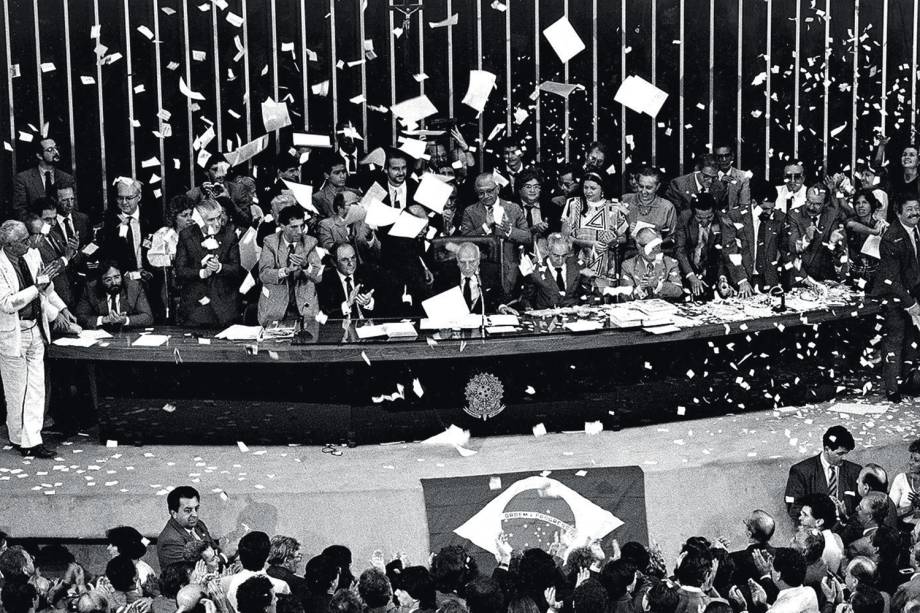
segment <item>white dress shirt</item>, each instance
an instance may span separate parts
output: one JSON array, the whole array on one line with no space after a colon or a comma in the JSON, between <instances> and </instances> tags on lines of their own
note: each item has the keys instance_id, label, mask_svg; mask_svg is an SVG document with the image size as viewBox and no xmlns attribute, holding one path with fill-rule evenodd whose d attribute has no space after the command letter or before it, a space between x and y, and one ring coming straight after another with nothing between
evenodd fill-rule
<instances>
[{"instance_id":1,"label":"white dress shirt","mask_svg":"<svg viewBox=\"0 0 920 613\"><path fill-rule=\"evenodd\" d=\"M388 184L388 189L390 200L390 205L396 207L397 201L400 209L405 209L407 206L407 186L404 181L400 186L396 187L391 184Z\"/></svg>"}]
</instances>

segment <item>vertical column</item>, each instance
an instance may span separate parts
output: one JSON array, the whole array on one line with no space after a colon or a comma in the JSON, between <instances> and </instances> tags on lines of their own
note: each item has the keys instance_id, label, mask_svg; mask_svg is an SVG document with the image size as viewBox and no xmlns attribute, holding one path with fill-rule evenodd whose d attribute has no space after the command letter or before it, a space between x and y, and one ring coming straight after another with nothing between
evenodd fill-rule
<instances>
[{"instance_id":1,"label":"vertical column","mask_svg":"<svg viewBox=\"0 0 920 613\"><path fill-rule=\"evenodd\" d=\"M309 96L310 92L308 74L309 68L306 26L306 16L307 6L305 2L300 2L299 6L301 45L301 69L303 100L304 131L309 131Z\"/></svg>"},{"instance_id":2,"label":"vertical column","mask_svg":"<svg viewBox=\"0 0 920 613\"><path fill-rule=\"evenodd\" d=\"M70 30L69 7L69 0L63 0L64 26L65 62L66 76L67 98L67 108L70 144L71 170L71 174L76 174L76 159L77 157L75 139L73 86L72 69L71 34Z\"/></svg>"},{"instance_id":3,"label":"vertical column","mask_svg":"<svg viewBox=\"0 0 920 613\"><path fill-rule=\"evenodd\" d=\"M271 23L270 38L270 45L272 72L272 97L275 102L279 102L280 93L278 79L278 57L277 34L277 11L276 0L270 0L269 6ZM276 130L275 145L275 154L280 153L281 147L279 136L280 136L280 130Z\"/></svg>"},{"instance_id":4,"label":"vertical column","mask_svg":"<svg viewBox=\"0 0 920 613\"><path fill-rule=\"evenodd\" d=\"M159 117L159 112L163 107L163 96L161 66L161 43L155 43L154 48L156 71L156 91L157 111L158 115L157 119L158 131L161 135L158 140L159 150L159 158L161 162L161 180L160 184L161 194L161 203L164 215L166 211L167 197L167 181L165 169L166 162L165 153L165 138L163 138L162 133L164 123L161 117ZM160 40L159 0L152 0L154 35L155 42Z\"/></svg>"},{"instance_id":5,"label":"vertical column","mask_svg":"<svg viewBox=\"0 0 920 613\"><path fill-rule=\"evenodd\" d=\"M657 26L656 22L657 18L657 0L651 0L650 4L651 8L651 76L652 84L657 86ZM653 166L657 166L657 118L651 118L651 162ZM626 169L621 169L624 173Z\"/></svg>"},{"instance_id":6,"label":"vertical column","mask_svg":"<svg viewBox=\"0 0 920 613\"><path fill-rule=\"evenodd\" d=\"M771 78L772 70L772 59L771 55L772 47L772 0L766 0L766 48L765 52L766 64L765 112L765 117L764 176L769 181L770 173L771 143L770 137L771 133L771 106L772 84Z\"/></svg>"},{"instance_id":7,"label":"vertical column","mask_svg":"<svg viewBox=\"0 0 920 613\"><path fill-rule=\"evenodd\" d=\"M710 151L714 151L715 144L714 139L714 45L715 19L715 0L710 0L709 9L709 40L708 55L709 59L708 64L709 71L708 88L709 95L708 104L708 146Z\"/></svg>"},{"instance_id":8,"label":"vertical column","mask_svg":"<svg viewBox=\"0 0 920 613\"><path fill-rule=\"evenodd\" d=\"M193 102L190 98L186 98L187 121L188 131L187 137L189 172L189 185L195 185L195 154L193 149L194 131L192 109ZM191 78L190 39L189 35L188 14L188 0L183 0L182 4L184 48L185 70L185 81L189 88L193 90ZM246 44L247 55L248 57L248 44Z\"/></svg>"},{"instance_id":9,"label":"vertical column","mask_svg":"<svg viewBox=\"0 0 920 613\"><path fill-rule=\"evenodd\" d=\"M620 0L620 9L621 13L620 28L621 35L620 54L620 83L624 82L626 78L626 53L627 41L626 26L627 0ZM619 144L621 177L626 165L626 112L625 105L620 105L620 140ZM595 69L597 63L595 58Z\"/></svg>"},{"instance_id":10,"label":"vertical column","mask_svg":"<svg viewBox=\"0 0 920 613\"><path fill-rule=\"evenodd\" d=\"M213 43L212 47L214 86L215 94L215 123L216 137L218 145L218 151L223 151L225 147L223 142L222 123L221 73L219 60L220 54L219 45L217 12L216 7L212 6L212 37ZM156 45L158 50L160 45Z\"/></svg>"},{"instance_id":11,"label":"vertical column","mask_svg":"<svg viewBox=\"0 0 920 613\"><path fill-rule=\"evenodd\" d=\"M362 61L360 65L361 93L364 99L361 105L361 117L363 138L365 143L368 143L367 108L367 80L366 61ZM357 7L359 22L359 59L366 60L364 42L366 33L365 24L365 4L364 0L357 0Z\"/></svg>"},{"instance_id":12,"label":"vertical column","mask_svg":"<svg viewBox=\"0 0 920 613\"><path fill-rule=\"evenodd\" d=\"M799 137L798 127L800 122L799 104L800 106L800 68L801 64L800 60L801 50L801 0L796 0L795 35L794 79L793 104L793 158L798 159Z\"/></svg>"},{"instance_id":13,"label":"vertical column","mask_svg":"<svg viewBox=\"0 0 920 613\"><path fill-rule=\"evenodd\" d=\"M534 39L535 79L535 87L538 87L541 82L540 59L540 19L539 2L534 2ZM537 96L535 108L535 121L537 162L541 163L541 105L542 95Z\"/></svg>"},{"instance_id":14,"label":"vertical column","mask_svg":"<svg viewBox=\"0 0 920 613\"><path fill-rule=\"evenodd\" d=\"M394 27L393 8L393 0L388 0L388 31L389 53L390 87L390 106L396 105L396 86L395 63L395 55L396 49L393 31ZM396 116L391 114L391 142L395 144L397 139L397 120Z\"/></svg>"},{"instance_id":15,"label":"vertical column","mask_svg":"<svg viewBox=\"0 0 920 613\"><path fill-rule=\"evenodd\" d=\"M333 126L338 125L338 105L337 64L336 18L335 0L329 0L328 8L329 12L330 42L330 72L332 99L332 116Z\"/></svg>"},{"instance_id":16,"label":"vertical column","mask_svg":"<svg viewBox=\"0 0 920 613\"><path fill-rule=\"evenodd\" d=\"M570 145L570 139L569 128L570 124L569 111L570 109L569 98L567 95L564 100L564 120L563 124L564 134L564 158L566 163L569 163ZM570 78L569 67L569 63L565 61L564 68L564 82L568 83ZM564 0L564 16L568 19L569 11L569 0Z\"/></svg>"},{"instance_id":17,"label":"vertical column","mask_svg":"<svg viewBox=\"0 0 920 613\"><path fill-rule=\"evenodd\" d=\"M103 202L103 211L108 207L108 188L106 158L105 136L104 125L104 112L102 82L102 67L97 56L96 67L96 79L97 101L99 117L100 160ZM94 20L94 25L101 28L99 9L99 0L93 0Z\"/></svg>"},{"instance_id":18,"label":"vertical column","mask_svg":"<svg viewBox=\"0 0 920 613\"><path fill-rule=\"evenodd\" d=\"M825 45L823 90L823 127L822 140L823 144L822 161L823 168L827 168L828 164L829 150L829 104L830 82L830 54L831 50L830 23L831 16L830 9L831 0L825 0ZM914 40L916 45L916 11L914 14ZM918 0L914 0L915 8ZM916 56L916 47L915 48L914 56Z\"/></svg>"},{"instance_id":19,"label":"vertical column","mask_svg":"<svg viewBox=\"0 0 920 613\"><path fill-rule=\"evenodd\" d=\"M860 22L859 18L860 0L855 0L854 11L854 35L852 59L853 63L852 82L852 117L851 140L851 156L850 169L851 175L855 173L857 150L858 103L859 65L860 31Z\"/></svg>"},{"instance_id":20,"label":"vertical column","mask_svg":"<svg viewBox=\"0 0 920 613\"><path fill-rule=\"evenodd\" d=\"M448 93L448 111L449 117L454 118L454 77L453 54L453 27L447 27L447 47L448 55L447 59ZM449 18L452 14L452 0L446 0L447 4L447 14Z\"/></svg>"},{"instance_id":21,"label":"vertical column","mask_svg":"<svg viewBox=\"0 0 920 613\"><path fill-rule=\"evenodd\" d=\"M881 110L880 125L881 133L885 134L886 130L887 116L887 73L888 63L887 56L888 34L888 10L889 0L883 0L882 50L881 85Z\"/></svg>"},{"instance_id":22,"label":"vertical column","mask_svg":"<svg viewBox=\"0 0 920 613\"><path fill-rule=\"evenodd\" d=\"M34 37L35 45L36 75L36 81L39 122L39 129L44 125L43 84L43 73L41 69L41 40L38 5L38 0L33 0Z\"/></svg>"},{"instance_id":23,"label":"vertical column","mask_svg":"<svg viewBox=\"0 0 920 613\"><path fill-rule=\"evenodd\" d=\"M250 64L249 64L250 52L248 30L248 8L247 4L248 0L241 0L241 8L243 20L243 45L246 52L243 55L244 85L244 105L246 121L246 142L250 142L252 138L251 96ZM251 167L252 162L250 161L247 166Z\"/></svg>"},{"instance_id":24,"label":"vertical column","mask_svg":"<svg viewBox=\"0 0 920 613\"><path fill-rule=\"evenodd\" d=\"M742 96L743 82L742 78L743 68L743 17L744 13L743 0L738 0L738 20L737 43L737 69L736 118L736 139L735 146L736 152L735 156L737 167L741 169L742 163L741 159L742 155Z\"/></svg>"},{"instance_id":25,"label":"vertical column","mask_svg":"<svg viewBox=\"0 0 920 613\"><path fill-rule=\"evenodd\" d=\"M475 0L476 41L477 70L482 70L483 66L482 61L482 13L481 0ZM481 173L484 165L484 121L481 112L478 117L479 170Z\"/></svg>"},{"instance_id":26,"label":"vertical column","mask_svg":"<svg viewBox=\"0 0 920 613\"><path fill-rule=\"evenodd\" d=\"M597 27L598 13L598 4L597 0L592 0L592 110L594 117L592 124L592 142L598 139L598 42L598 31Z\"/></svg>"},{"instance_id":27,"label":"vertical column","mask_svg":"<svg viewBox=\"0 0 920 613\"><path fill-rule=\"evenodd\" d=\"M513 123L512 120L512 93L511 52L511 8L512 2L509 0L506 2L505 19L505 76L506 122L506 134L511 135Z\"/></svg>"},{"instance_id":28,"label":"vertical column","mask_svg":"<svg viewBox=\"0 0 920 613\"><path fill-rule=\"evenodd\" d=\"M679 80L678 103L678 137L679 159L678 174L683 174L684 170L684 89L685 63L685 9L684 0L679 0L679 63L678 74Z\"/></svg>"},{"instance_id":29,"label":"vertical column","mask_svg":"<svg viewBox=\"0 0 920 613\"><path fill-rule=\"evenodd\" d=\"M15 145L16 141L16 132L15 109L13 94L12 60L11 49L9 7L9 0L2 0L3 4L4 20L4 35L5 53L9 64L6 70L6 78L9 109L9 138L12 148L11 156L12 158L12 170L14 174L17 170L16 149Z\"/></svg>"},{"instance_id":30,"label":"vertical column","mask_svg":"<svg viewBox=\"0 0 920 613\"><path fill-rule=\"evenodd\" d=\"M133 58L131 40L130 15L129 8L129 0L123 0L124 26L127 81L128 123L129 148L131 175L133 178L137 178L136 155L134 103L133 66Z\"/></svg>"}]
</instances>

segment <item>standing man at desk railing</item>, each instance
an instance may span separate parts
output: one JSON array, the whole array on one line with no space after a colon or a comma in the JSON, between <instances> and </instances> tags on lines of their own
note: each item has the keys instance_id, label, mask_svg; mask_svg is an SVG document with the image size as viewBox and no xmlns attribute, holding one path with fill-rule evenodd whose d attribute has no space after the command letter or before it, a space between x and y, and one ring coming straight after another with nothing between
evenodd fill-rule
<instances>
[{"instance_id":1,"label":"standing man at desk railing","mask_svg":"<svg viewBox=\"0 0 920 613\"><path fill-rule=\"evenodd\" d=\"M334 248L334 268L327 268L317 288L320 308L329 317L340 318L363 319L373 314L375 303L373 282L365 267L358 267L357 256L354 248L349 242L340 242Z\"/></svg>"},{"instance_id":2,"label":"standing man at desk railing","mask_svg":"<svg viewBox=\"0 0 920 613\"><path fill-rule=\"evenodd\" d=\"M829 280L837 281L842 280L848 269L848 254L845 227L846 215L832 198L828 186L817 183L807 189L805 205L788 213L787 220L789 227L789 250L795 264L793 272L797 281L807 285L814 285L818 282Z\"/></svg>"},{"instance_id":3,"label":"standing man at desk railing","mask_svg":"<svg viewBox=\"0 0 920 613\"><path fill-rule=\"evenodd\" d=\"M547 246L548 254L544 260L535 266L528 259L522 260L521 271L524 276L524 286L521 300L525 309L532 310L572 306L578 304L584 297L592 292L592 280L582 273L582 266L578 258L572 255L572 247L570 239L560 233L552 233L547 238Z\"/></svg>"},{"instance_id":4,"label":"standing man at desk railing","mask_svg":"<svg viewBox=\"0 0 920 613\"><path fill-rule=\"evenodd\" d=\"M263 290L259 298L258 309L258 322L265 327L272 322L303 317L313 318L319 309L315 285L322 277L322 261L316 250L317 239L305 233L305 211L300 205L292 204L280 210L277 217L280 231L265 238L258 265L259 278L263 284Z\"/></svg>"},{"instance_id":5,"label":"standing man at desk railing","mask_svg":"<svg viewBox=\"0 0 920 613\"><path fill-rule=\"evenodd\" d=\"M638 254L623 263L619 281L620 287L633 287L632 299L657 298L676 300L683 296L683 288L677 261L663 254L661 249L662 239L658 232L652 228L644 227L636 234Z\"/></svg>"}]
</instances>

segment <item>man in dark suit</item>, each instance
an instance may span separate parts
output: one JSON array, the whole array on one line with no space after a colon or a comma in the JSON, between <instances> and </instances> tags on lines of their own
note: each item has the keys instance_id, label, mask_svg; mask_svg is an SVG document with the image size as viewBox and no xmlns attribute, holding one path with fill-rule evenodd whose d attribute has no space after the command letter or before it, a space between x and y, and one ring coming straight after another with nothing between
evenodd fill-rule
<instances>
[{"instance_id":1,"label":"man in dark suit","mask_svg":"<svg viewBox=\"0 0 920 613\"><path fill-rule=\"evenodd\" d=\"M711 194L701 193L688 210L682 211L678 217L675 243L676 247L676 257L682 273L694 299L706 301L711 300L715 295L715 289L726 272L721 252L722 246L721 223L718 215L715 210L715 203Z\"/></svg>"},{"instance_id":2,"label":"man in dark suit","mask_svg":"<svg viewBox=\"0 0 920 613\"><path fill-rule=\"evenodd\" d=\"M722 216L722 254L727 272L734 287L742 298L750 297L756 289L767 292L770 288L782 285L782 267L786 260L787 248L785 214L775 208L775 202L769 199L761 199L761 204L733 209Z\"/></svg>"},{"instance_id":3,"label":"man in dark suit","mask_svg":"<svg viewBox=\"0 0 920 613\"><path fill-rule=\"evenodd\" d=\"M459 245L455 261L446 263L438 273L434 287L434 295L459 286L470 313L495 313L501 311L507 300L507 296L503 289L497 267L487 262L482 262L479 247L472 243L464 242Z\"/></svg>"},{"instance_id":4,"label":"man in dark suit","mask_svg":"<svg viewBox=\"0 0 920 613\"><path fill-rule=\"evenodd\" d=\"M731 583L737 585L748 599L750 591L747 582L749 578L758 581L761 577L761 573L754 559L755 554L772 556L776 550L769 542L775 532L775 520L770 514L762 510L755 510L745 521L748 538L748 545L743 549L729 553L734 567Z\"/></svg>"},{"instance_id":5,"label":"man in dark suit","mask_svg":"<svg viewBox=\"0 0 920 613\"><path fill-rule=\"evenodd\" d=\"M790 469L785 492L785 500L788 513L794 522L798 523L802 505L800 499L810 493L825 493L830 496L840 511L839 515L848 516L852 514L859 499L857 484L861 466L852 462L845 460L845 456L855 447L855 442L849 431L842 426L837 425L827 429L822 438L823 450L818 455L795 464Z\"/></svg>"},{"instance_id":6,"label":"man in dark suit","mask_svg":"<svg viewBox=\"0 0 920 613\"><path fill-rule=\"evenodd\" d=\"M578 259L571 252L571 244L568 238L559 233L552 233L547 238L547 257L529 274L525 276L521 300L524 309L543 309L576 305L592 291L591 280L582 274Z\"/></svg>"},{"instance_id":7,"label":"man in dark suit","mask_svg":"<svg viewBox=\"0 0 920 613\"><path fill-rule=\"evenodd\" d=\"M240 302L241 264L237 238L231 225L222 225L221 216L222 207L215 200L204 200L195 207L202 222L185 228L179 235L176 259L176 272L180 293L178 320L181 325L223 327L235 321L240 316Z\"/></svg>"},{"instance_id":8,"label":"man in dark suit","mask_svg":"<svg viewBox=\"0 0 920 613\"><path fill-rule=\"evenodd\" d=\"M373 315L376 306L374 281L365 267L358 267L357 256L354 248L350 243L342 242L335 245L333 250L334 268L327 268L317 289L320 308L328 317L341 318L362 319Z\"/></svg>"},{"instance_id":9,"label":"man in dark suit","mask_svg":"<svg viewBox=\"0 0 920 613\"><path fill-rule=\"evenodd\" d=\"M51 229L58 234L60 239L65 242L73 238L77 240L78 253L94 239L93 228L88 215L77 209L75 187L72 181L64 179L55 184L51 196L57 205L57 224Z\"/></svg>"},{"instance_id":10,"label":"man in dark suit","mask_svg":"<svg viewBox=\"0 0 920 613\"><path fill-rule=\"evenodd\" d=\"M793 271L796 281L808 285L827 280L841 280L848 270L846 232L844 226L847 216L831 199L831 195L825 184L817 183L807 189L805 205L789 212L786 218L789 231L788 237L790 257L795 258L796 265Z\"/></svg>"},{"instance_id":11,"label":"man in dark suit","mask_svg":"<svg viewBox=\"0 0 920 613\"><path fill-rule=\"evenodd\" d=\"M405 209L414 202L414 196L419 184L409 176L414 163L409 155L398 149L390 149L387 153L381 184L387 192L386 196L382 199L382 203L397 209Z\"/></svg>"},{"instance_id":12,"label":"man in dark suit","mask_svg":"<svg viewBox=\"0 0 920 613\"><path fill-rule=\"evenodd\" d=\"M377 285L377 295L382 302L380 306L388 316L415 316L422 315L421 302L429 296L435 279L431 269L433 264L424 243L428 228L427 224L415 238L392 237L379 231L381 246L380 270L387 272ZM426 210L420 205L416 204L408 207L408 212L420 218L427 218Z\"/></svg>"},{"instance_id":13,"label":"man in dark suit","mask_svg":"<svg viewBox=\"0 0 920 613\"><path fill-rule=\"evenodd\" d=\"M13 189L13 215L21 216L28 206L37 198L51 195L51 187L66 180L73 184L73 176L57 168L56 164L60 162L60 154L54 139L50 138L41 138L34 144L34 154L38 162L36 166L15 174Z\"/></svg>"},{"instance_id":14,"label":"man in dark suit","mask_svg":"<svg viewBox=\"0 0 920 613\"><path fill-rule=\"evenodd\" d=\"M185 544L193 540L201 540L209 542L216 553L220 551L217 541L212 538L204 522L199 518L200 496L197 490L190 486L179 486L168 493L166 498L170 518L157 538L157 554L160 568L164 569L171 564L184 561Z\"/></svg>"},{"instance_id":15,"label":"man in dark suit","mask_svg":"<svg viewBox=\"0 0 920 613\"><path fill-rule=\"evenodd\" d=\"M915 366L915 341L917 334L915 327L920 316L920 305L917 301L920 296L920 264L917 259L920 246L920 231L917 226L920 221L920 199L916 194L908 196L897 196L894 200L894 207L897 217L891 224L881 239L880 250L881 259L869 295L882 301L884 317L884 336L882 346L882 371L887 395L890 400L900 401L905 365Z\"/></svg>"},{"instance_id":16,"label":"man in dark suit","mask_svg":"<svg viewBox=\"0 0 920 613\"><path fill-rule=\"evenodd\" d=\"M37 229L41 236L34 239L35 246L39 251L43 261L47 264L57 260L62 264L61 272L54 278L53 283L56 292L69 308L74 308L77 300L74 281L76 274L76 267L74 263L77 252L77 239L64 240L59 232L54 232L57 224L57 208L53 199L42 196L33 201L28 207L27 224L30 228L30 232ZM41 224L36 229L34 217L41 219Z\"/></svg>"},{"instance_id":17,"label":"man in dark suit","mask_svg":"<svg viewBox=\"0 0 920 613\"><path fill-rule=\"evenodd\" d=\"M724 184L718 180L718 164L714 156L705 154L698 157L695 164L696 170L688 174L676 177L671 180L665 194L665 199L669 200L679 212L689 209L700 193L711 193L717 208L721 210L727 209L727 195Z\"/></svg>"},{"instance_id":18,"label":"man in dark suit","mask_svg":"<svg viewBox=\"0 0 920 613\"><path fill-rule=\"evenodd\" d=\"M161 226L162 219L156 212L157 206L148 206L142 207L140 202L142 187L139 181L120 176L116 181L116 206L112 207L101 232L101 240L100 259L112 259L118 262L120 270L133 278L139 276L146 282L153 278L153 271L147 268L148 262L146 255L150 247L153 233Z\"/></svg>"},{"instance_id":19,"label":"man in dark suit","mask_svg":"<svg viewBox=\"0 0 920 613\"><path fill-rule=\"evenodd\" d=\"M76 308L76 315L81 327L89 328L119 329L133 327L147 327L153 324L152 312L144 290L139 282L122 276L115 261L102 262L98 269L98 279L89 283Z\"/></svg>"}]
</instances>

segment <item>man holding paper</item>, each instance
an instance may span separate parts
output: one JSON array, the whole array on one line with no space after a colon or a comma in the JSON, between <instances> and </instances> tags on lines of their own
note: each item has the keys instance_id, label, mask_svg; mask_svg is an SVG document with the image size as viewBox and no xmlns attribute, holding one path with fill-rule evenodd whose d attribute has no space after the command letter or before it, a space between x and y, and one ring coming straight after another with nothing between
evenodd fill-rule
<instances>
[{"instance_id":1,"label":"man holding paper","mask_svg":"<svg viewBox=\"0 0 920 613\"><path fill-rule=\"evenodd\" d=\"M882 346L882 370L888 400L900 401L902 391L914 394L920 390L901 388L905 382L915 383L917 377L916 364L916 340L918 336L916 328L920 328L920 305L917 301L920 296L920 263L917 258L920 247L920 202L916 194L897 196L894 201L894 210L897 216L883 235L880 246L880 264L868 295L882 300L884 311L884 338ZM910 376L906 373L905 365L910 367Z\"/></svg>"},{"instance_id":2,"label":"man holding paper","mask_svg":"<svg viewBox=\"0 0 920 613\"><path fill-rule=\"evenodd\" d=\"M319 309L315 284L322 279L322 262L317 250L317 240L305 233L305 213L302 207L294 204L282 208L278 215L279 232L266 237L258 264L259 277L264 286L258 302L258 322L264 326L273 322L315 316Z\"/></svg>"},{"instance_id":3,"label":"man holding paper","mask_svg":"<svg viewBox=\"0 0 920 613\"><path fill-rule=\"evenodd\" d=\"M240 314L240 298L239 289L242 273L237 237L231 225L223 225L221 205L216 200L206 199L196 205L196 223L183 230L179 236L176 258L176 272L180 295L178 322L182 325L209 327L224 327L238 318Z\"/></svg>"},{"instance_id":4,"label":"man holding paper","mask_svg":"<svg viewBox=\"0 0 920 613\"><path fill-rule=\"evenodd\" d=\"M821 183L816 183L807 189L805 205L789 212L786 218L789 229L789 250L792 257L796 258L795 277L806 285L812 285L825 280L842 280L849 267L846 234L844 227L846 216L842 209L834 202L827 186Z\"/></svg>"},{"instance_id":5,"label":"man holding paper","mask_svg":"<svg viewBox=\"0 0 920 613\"><path fill-rule=\"evenodd\" d=\"M505 293L511 293L517 284L519 277L518 265L520 261L518 247L529 247L532 243L532 236L521 207L515 203L500 199L498 195L498 187L491 173L482 173L477 177L475 187L478 200L475 204L466 207L463 213L461 225L461 236L495 236L501 240L503 257L502 283Z\"/></svg>"},{"instance_id":6,"label":"man holding paper","mask_svg":"<svg viewBox=\"0 0 920 613\"><path fill-rule=\"evenodd\" d=\"M726 210L728 201L724 183L718 180L718 164L714 156L706 154L698 157L696 161L696 170L691 173L676 177L670 181L665 197L681 212L690 209L694 201L703 193L711 194L718 210Z\"/></svg>"},{"instance_id":7,"label":"man holding paper","mask_svg":"<svg viewBox=\"0 0 920 613\"><path fill-rule=\"evenodd\" d=\"M504 291L499 277L497 267L481 261L481 255L478 246L469 242L460 243L455 255L455 261L446 263L440 270L435 283L434 293L438 294L459 286L465 303L471 313L496 313L506 303L507 295Z\"/></svg>"}]
</instances>

